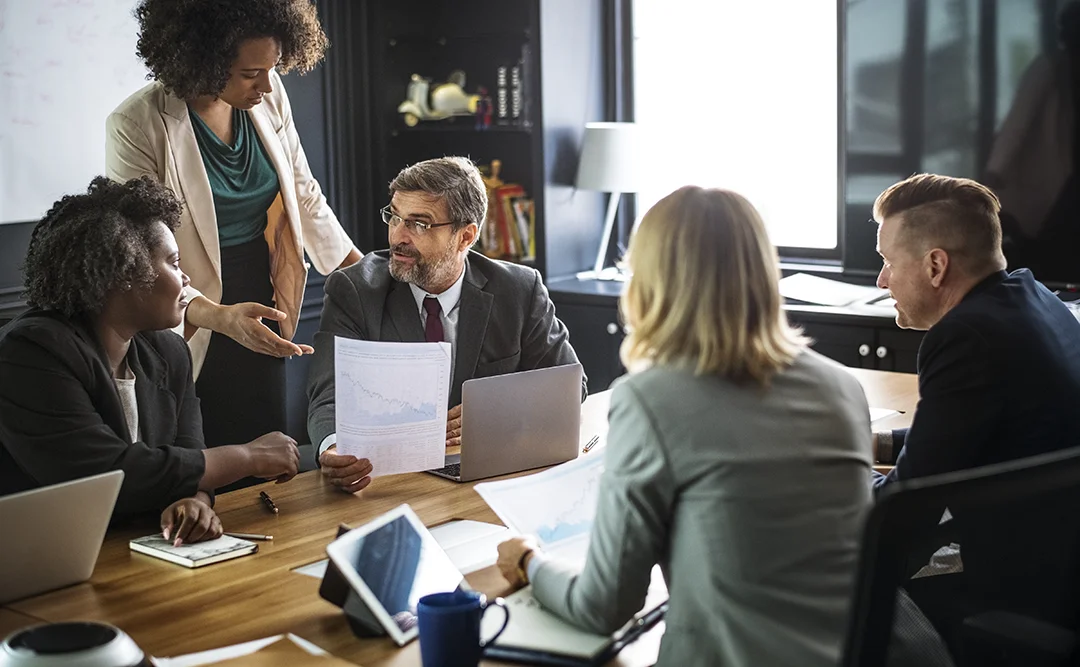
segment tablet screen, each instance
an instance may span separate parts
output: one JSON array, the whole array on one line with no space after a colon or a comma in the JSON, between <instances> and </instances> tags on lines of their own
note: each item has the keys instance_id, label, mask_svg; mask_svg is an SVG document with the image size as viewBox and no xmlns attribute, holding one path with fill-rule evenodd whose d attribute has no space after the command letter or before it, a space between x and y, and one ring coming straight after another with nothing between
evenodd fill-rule
<instances>
[{"instance_id":1,"label":"tablet screen","mask_svg":"<svg viewBox=\"0 0 1080 667\"><path fill-rule=\"evenodd\" d=\"M371 531L359 539L355 546L357 550L356 571L386 612L404 633L415 626L417 605L420 598L431 593L455 591L463 581L463 577L445 553L428 533L417 530L407 517L402 515Z\"/></svg>"}]
</instances>

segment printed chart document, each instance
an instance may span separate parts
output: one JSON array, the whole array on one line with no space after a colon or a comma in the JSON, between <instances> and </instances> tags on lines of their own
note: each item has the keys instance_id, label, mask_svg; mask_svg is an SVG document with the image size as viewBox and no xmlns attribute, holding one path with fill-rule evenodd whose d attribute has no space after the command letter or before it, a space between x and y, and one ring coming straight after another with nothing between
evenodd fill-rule
<instances>
[{"instance_id":1,"label":"printed chart document","mask_svg":"<svg viewBox=\"0 0 1080 667\"><path fill-rule=\"evenodd\" d=\"M339 453L370 459L374 476L423 471L443 467L445 460L446 419L451 370L451 348L449 343L396 343L363 341L336 337L335 342L335 383L337 449Z\"/></svg>"},{"instance_id":2,"label":"printed chart document","mask_svg":"<svg viewBox=\"0 0 1080 667\"><path fill-rule=\"evenodd\" d=\"M604 455L600 452L594 452L539 473L515 479L478 484L474 487L503 522L517 533L536 535L548 556L583 566L587 555L590 530L597 511L600 478L604 469ZM484 651L488 658L541 664L582 665L602 664L660 620L664 612L667 593L660 570L656 565L644 608L622 629L613 635L595 635L570 625L543 608L533 596L531 585L506 597L506 603L510 608L510 622L504 634ZM501 618L493 613L482 620L483 633L494 633Z\"/></svg>"},{"instance_id":3,"label":"printed chart document","mask_svg":"<svg viewBox=\"0 0 1080 667\"><path fill-rule=\"evenodd\" d=\"M604 468L604 458L601 451L594 452L536 474L502 481L477 484L474 488L505 524L519 534L536 536L546 553L584 565L590 529L597 510L599 484ZM545 502L536 502L541 497Z\"/></svg>"}]
</instances>

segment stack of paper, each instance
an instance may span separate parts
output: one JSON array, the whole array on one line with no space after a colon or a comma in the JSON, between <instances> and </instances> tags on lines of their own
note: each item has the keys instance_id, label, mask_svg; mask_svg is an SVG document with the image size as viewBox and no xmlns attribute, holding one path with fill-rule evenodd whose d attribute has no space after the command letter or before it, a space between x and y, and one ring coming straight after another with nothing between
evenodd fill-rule
<instances>
[{"instance_id":1,"label":"stack of paper","mask_svg":"<svg viewBox=\"0 0 1080 667\"><path fill-rule=\"evenodd\" d=\"M285 634L265 638L231 646L170 658L151 658L152 663L158 667L201 667L205 665L215 665L223 667L340 667L352 664L332 656L319 647L293 634Z\"/></svg>"},{"instance_id":2,"label":"stack of paper","mask_svg":"<svg viewBox=\"0 0 1080 667\"><path fill-rule=\"evenodd\" d=\"M803 273L797 273L779 280L779 290L782 297L807 303L838 307L846 306L856 303L864 303L887 294L887 291L873 286L856 285L840 281L823 278Z\"/></svg>"}]
</instances>

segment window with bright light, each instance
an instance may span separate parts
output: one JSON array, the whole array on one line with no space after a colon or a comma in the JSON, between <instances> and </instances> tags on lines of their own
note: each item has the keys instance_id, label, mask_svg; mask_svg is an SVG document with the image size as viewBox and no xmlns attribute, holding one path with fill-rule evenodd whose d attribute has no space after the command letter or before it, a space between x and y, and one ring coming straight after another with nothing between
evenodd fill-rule
<instances>
[{"instance_id":1,"label":"window with bright light","mask_svg":"<svg viewBox=\"0 0 1080 667\"><path fill-rule=\"evenodd\" d=\"M638 194L638 215L675 188L689 184L734 190L748 198L762 214L775 246L826 250L838 248L838 94L837 3L819 0L633 0L635 119L648 138L648 186Z\"/></svg>"}]
</instances>

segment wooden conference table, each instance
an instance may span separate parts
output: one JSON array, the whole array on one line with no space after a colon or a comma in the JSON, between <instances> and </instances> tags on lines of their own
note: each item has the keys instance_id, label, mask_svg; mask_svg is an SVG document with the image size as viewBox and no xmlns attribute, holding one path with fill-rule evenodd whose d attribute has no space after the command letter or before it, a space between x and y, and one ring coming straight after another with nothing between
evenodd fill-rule
<instances>
[{"instance_id":1,"label":"wooden conference table","mask_svg":"<svg viewBox=\"0 0 1080 667\"><path fill-rule=\"evenodd\" d=\"M368 666L420 665L418 642L399 650L389 638L357 639L350 631L341 610L317 596L319 581L291 570L324 558L326 546L334 537L339 524L359 525L402 503L408 503L428 527L458 518L499 523L498 519L471 487L421 473L378 478L356 497L336 491L313 470L283 485L263 485L219 496L216 509L226 530L274 535L273 542L261 542L258 554L194 570L128 551L128 540L152 532L147 526L109 531L91 581L0 607L0 636L31 624L75 620L95 620L119 626L152 656L172 656L220 647L291 631L346 660ZM876 429L907 426L917 400L916 375L856 369L852 371L865 388L871 406L905 411L874 424ZM661 624L618 656L612 665L651 665L655 659L663 629ZM589 397L582 409L582 442L605 432L609 391ZM471 585L490 595L508 594L508 585L493 567L468 575ZM270 492L281 512L273 516L258 500L259 489Z\"/></svg>"}]
</instances>

